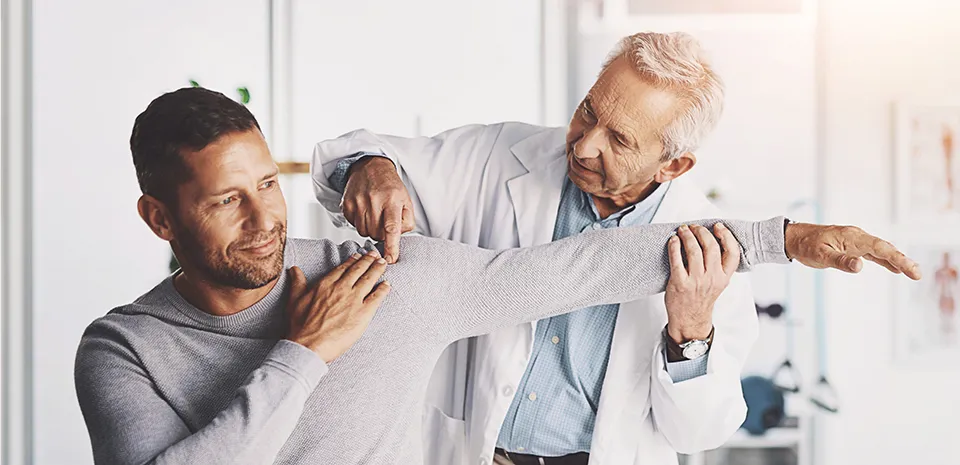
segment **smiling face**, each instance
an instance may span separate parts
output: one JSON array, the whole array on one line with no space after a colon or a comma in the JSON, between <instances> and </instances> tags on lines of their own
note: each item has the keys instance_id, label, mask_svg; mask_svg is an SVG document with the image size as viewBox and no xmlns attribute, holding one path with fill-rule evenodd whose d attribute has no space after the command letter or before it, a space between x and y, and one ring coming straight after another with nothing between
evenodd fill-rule
<instances>
[{"instance_id":1,"label":"smiling face","mask_svg":"<svg viewBox=\"0 0 960 465\"><path fill-rule=\"evenodd\" d=\"M246 131L227 133L198 152L183 152L183 161L190 179L177 187L177 205L171 215L171 243L183 269L217 285L242 289L256 289L274 281L282 271L286 236L286 204L278 183L278 169L259 130L254 128Z\"/></svg>"}]
</instances>

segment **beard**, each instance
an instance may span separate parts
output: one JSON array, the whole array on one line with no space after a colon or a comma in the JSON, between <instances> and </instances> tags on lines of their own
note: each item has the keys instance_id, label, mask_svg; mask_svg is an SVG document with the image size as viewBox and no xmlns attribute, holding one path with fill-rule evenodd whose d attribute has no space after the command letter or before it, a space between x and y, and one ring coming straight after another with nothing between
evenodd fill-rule
<instances>
[{"instance_id":1,"label":"beard","mask_svg":"<svg viewBox=\"0 0 960 465\"><path fill-rule=\"evenodd\" d=\"M197 236L184 228L178 228L176 234L178 246L186 261L196 267L211 282L220 286L248 290L257 289L266 285L278 277L283 270L284 256L286 240L285 224L278 224L272 231L244 237L230 244L225 252L217 248L208 247L197 240ZM259 257L245 256L242 249L265 242L277 237L280 243L275 252L267 256Z\"/></svg>"}]
</instances>

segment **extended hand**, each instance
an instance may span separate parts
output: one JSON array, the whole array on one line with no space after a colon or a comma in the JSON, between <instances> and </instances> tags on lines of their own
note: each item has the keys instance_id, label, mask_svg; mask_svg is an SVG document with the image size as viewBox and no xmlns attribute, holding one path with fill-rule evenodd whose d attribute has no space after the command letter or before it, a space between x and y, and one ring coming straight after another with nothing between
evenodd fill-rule
<instances>
[{"instance_id":1,"label":"extended hand","mask_svg":"<svg viewBox=\"0 0 960 465\"><path fill-rule=\"evenodd\" d=\"M863 268L862 258L879 264L895 274L902 273L914 280L921 279L921 273L918 265L890 243L867 233L858 227L850 226L822 225L801 223L787 225L785 233L785 249L787 256L807 266L820 269L833 268L852 273L857 273Z\"/></svg>"},{"instance_id":2,"label":"extended hand","mask_svg":"<svg viewBox=\"0 0 960 465\"><path fill-rule=\"evenodd\" d=\"M303 272L297 267L292 267L289 271L291 279L290 297L287 310L290 323L288 339L312 350L327 363L340 356L361 337L390 288L386 280L377 286L377 281L386 270L386 263L373 251L364 256L355 254L308 288Z\"/></svg>"},{"instance_id":3,"label":"extended hand","mask_svg":"<svg viewBox=\"0 0 960 465\"><path fill-rule=\"evenodd\" d=\"M728 285L739 264L741 252L740 246L731 232L719 222L714 228L714 233L699 225L681 227L676 236L672 237L668 243L668 247L671 269L670 277L666 288L665 303L668 315L667 333L675 342L680 343L694 339L707 339L713 327L712 318L713 307L717 299ZM684 266L681 244L688 263Z\"/></svg>"},{"instance_id":4,"label":"extended hand","mask_svg":"<svg viewBox=\"0 0 960 465\"><path fill-rule=\"evenodd\" d=\"M390 263L395 263L398 258L400 237L402 233L412 231L415 226L412 201L392 162L387 157L371 156L358 161L353 165L344 191L342 209L345 219L355 227L360 235L385 242L384 258Z\"/></svg>"}]
</instances>

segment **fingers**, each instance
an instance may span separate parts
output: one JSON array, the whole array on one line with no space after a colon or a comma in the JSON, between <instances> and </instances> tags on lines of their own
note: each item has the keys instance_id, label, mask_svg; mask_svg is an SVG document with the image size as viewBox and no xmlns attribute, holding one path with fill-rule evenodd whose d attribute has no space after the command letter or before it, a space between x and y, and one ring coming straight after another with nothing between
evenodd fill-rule
<instances>
[{"instance_id":1,"label":"fingers","mask_svg":"<svg viewBox=\"0 0 960 465\"><path fill-rule=\"evenodd\" d=\"M716 239L710 231L704 227L699 225L692 225L691 228L698 240L703 258L705 270L711 270L721 265L721 261L720 246Z\"/></svg>"},{"instance_id":2,"label":"fingers","mask_svg":"<svg viewBox=\"0 0 960 465\"><path fill-rule=\"evenodd\" d=\"M862 268L862 261L859 257L848 255L838 251L830 249L825 251L824 263L828 266L843 271L850 273L859 273Z\"/></svg>"},{"instance_id":3,"label":"fingers","mask_svg":"<svg viewBox=\"0 0 960 465\"><path fill-rule=\"evenodd\" d=\"M397 205L395 206L390 206L384 210L383 231L385 235L385 260L389 263L395 263L399 253L399 245L401 234L401 228L403 205Z\"/></svg>"},{"instance_id":4,"label":"fingers","mask_svg":"<svg viewBox=\"0 0 960 465\"><path fill-rule=\"evenodd\" d=\"M385 259L377 257L357 280L354 285L354 289L359 291L364 296L368 295L386 270L387 266Z\"/></svg>"},{"instance_id":5,"label":"fingers","mask_svg":"<svg viewBox=\"0 0 960 465\"><path fill-rule=\"evenodd\" d=\"M901 271L893 265L887 260L878 258L870 254L866 254L863 258L878 264L884 267L888 270L896 274L901 274Z\"/></svg>"},{"instance_id":6,"label":"fingers","mask_svg":"<svg viewBox=\"0 0 960 465\"><path fill-rule=\"evenodd\" d=\"M701 247L697 239L688 226L684 225L679 228L678 235L686 252L688 273L692 275L695 274L702 274L704 271L704 262Z\"/></svg>"},{"instance_id":7,"label":"fingers","mask_svg":"<svg viewBox=\"0 0 960 465\"><path fill-rule=\"evenodd\" d=\"M354 263L344 272L339 281L354 286L360 278L377 260L381 260L378 253L374 250L367 253Z\"/></svg>"},{"instance_id":8,"label":"fingers","mask_svg":"<svg viewBox=\"0 0 960 465\"><path fill-rule=\"evenodd\" d=\"M327 273L321 280L334 281L339 280L349 267L351 267L357 260L361 258L360 254L355 253L350 256L346 260L336 267Z\"/></svg>"},{"instance_id":9,"label":"fingers","mask_svg":"<svg viewBox=\"0 0 960 465\"><path fill-rule=\"evenodd\" d=\"M372 306L374 309L379 307L390 291L391 287L388 281L382 281L364 300L364 304Z\"/></svg>"},{"instance_id":10,"label":"fingers","mask_svg":"<svg viewBox=\"0 0 960 465\"><path fill-rule=\"evenodd\" d=\"M918 264L900 251L891 243L866 233L858 228L849 228L859 237L856 241L858 252L866 258L879 264L884 265L885 262L906 275L912 279L917 280L921 278L921 273Z\"/></svg>"},{"instance_id":11,"label":"fingers","mask_svg":"<svg viewBox=\"0 0 960 465\"><path fill-rule=\"evenodd\" d=\"M721 223L717 223L714 227L714 231L717 236L723 249L721 261L724 272L727 276L731 276L735 273L739 266L741 257L741 247L732 233Z\"/></svg>"},{"instance_id":12,"label":"fingers","mask_svg":"<svg viewBox=\"0 0 960 465\"><path fill-rule=\"evenodd\" d=\"M675 276L678 277L687 277L688 275L686 268L684 266L681 249L681 240L675 235L668 240L668 252L671 274L671 278Z\"/></svg>"}]
</instances>

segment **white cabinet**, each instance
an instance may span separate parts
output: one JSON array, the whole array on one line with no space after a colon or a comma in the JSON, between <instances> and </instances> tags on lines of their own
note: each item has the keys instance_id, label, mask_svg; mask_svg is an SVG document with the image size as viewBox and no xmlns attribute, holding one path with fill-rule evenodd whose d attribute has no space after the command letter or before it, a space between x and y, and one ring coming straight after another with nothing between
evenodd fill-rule
<instances>
[{"instance_id":1,"label":"white cabinet","mask_svg":"<svg viewBox=\"0 0 960 465\"><path fill-rule=\"evenodd\" d=\"M33 1L34 151L34 354L34 462L38 464L92 463L88 437L80 414L73 385L73 363L80 335L93 319L147 291L166 275L170 248L150 232L136 213L139 191L129 149L129 138L135 117L159 94L187 85L190 78L239 100L234 89L243 86L251 91L250 107L263 125L267 127L268 97L268 9L266 0L170 0L159 2L100 0L95 2Z\"/></svg>"},{"instance_id":2,"label":"white cabinet","mask_svg":"<svg viewBox=\"0 0 960 465\"><path fill-rule=\"evenodd\" d=\"M538 123L540 110L540 2L536 0L496 0L485 2L462 0L355 0L348 2L319 2L301 0L293 1L292 59L293 103L293 147L295 159L308 162L314 143L360 128L402 136L429 135L464 124L515 120ZM314 210L318 222L314 235L342 239L355 236L334 230L324 213Z\"/></svg>"}]
</instances>

